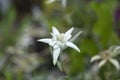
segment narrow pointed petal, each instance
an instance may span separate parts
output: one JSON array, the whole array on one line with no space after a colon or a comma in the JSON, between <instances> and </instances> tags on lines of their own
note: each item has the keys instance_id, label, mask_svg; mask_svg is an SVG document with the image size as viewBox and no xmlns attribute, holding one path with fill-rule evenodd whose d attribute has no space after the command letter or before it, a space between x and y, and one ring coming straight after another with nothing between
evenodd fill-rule
<instances>
[{"instance_id":1,"label":"narrow pointed petal","mask_svg":"<svg viewBox=\"0 0 120 80\"><path fill-rule=\"evenodd\" d=\"M115 47L115 49L113 51L113 53L117 55L118 54L120 54L119 51L120 53L120 46L119 46Z\"/></svg>"},{"instance_id":2,"label":"narrow pointed petal","mask_svg":"<svg viewBox=\"0 0 120 80\"><path fill-rule=\"evenodd\" d=\"M74 36L73 37L70 41L73 42L77 39L76 38L84 31L80 31Z\"/></svg>"},{"instance_id":3,"label":"narrow pointed petal","mask_svg":"<svg viewBox=\"0 0 120 80\"><path fill-rule=\"evenodd\" d=\"M67 41L73 36L71 35L65 35L64 40Z\"/></svg>"},{"instance_id":4,"label":"narrow pointed petal","mask_svg":"<svg viewBox=\"0 0 120 80\"><path fill-rule=\"evenodd\" d=\"M80 50L76 45L71 42L67 42L66 44L67 46L72 48L78 51L79 53L80 51Z\"/></svg>"},{"instance_id":5,"label":"narrow pointed petal","mask_svg":"<svg viewBox=\"0 0 120 80\"><path fill-rule=\"evenodd\" d=\"M69 29L66 33L65 31L65 36L70 35L71 35L72 32L74 28Z\"/></svg>"},{"instance_id":6,"label":"narrow pointed petal","mask_svg":"<svg viewBox=\"0 0 120 80\"><path fill-rule=\"evenodd\" d=\"M48 44L52 42L52 39L51 38L48 38L44 39L40 39L36 41L38 41L46 43L48 43Z\"/></svg>"},{"instance_id":7,"label":"narrow pointed petal","mask_svg":"<svg viewBox=\"0 0 120 80\"><path fill-rule=\"evenodd\" d=\"M47 44L51 45L49 46L55 46L56 41L53 41Z\"/></svg>"},{"instance_id":8,"label":"narrow pointed petal","mask_svg":"<svg viewBox=\"0 0 120 80\"><path fill-rule=\"evenodd\" d=\"M96 55L92 57L90 61L91 62L93 62L102 58L100 57L102 56Z\"/></svg>"},{"instance_id":9,"label":"narrow pointed petal","mask_svg":"<svg viewBox=\"0 0 120 80\"><path fill-rule=\"evenodd\" d=\"M111 58L109 61L115 66L118 71L120 68L119 62L116 60Z\"/></svg>"},{"instance_id":10,"label":"narrow pointed petal","mask_svg":"<svg viewBox=\"0 0 120 80\"><path fill-rule=\"evenodd\" d=\"M100 68L108 61L105 60L104 60L100 61L100 63L98 65L99 69Z\"/></svg>"},{"instance_id":11,"label":"narrow pointed petal","mask_svg":"<svg viewBox=\"0 0 120 80\"><path fill-rule=\"evenodd\" d=\"M58 58L60 54L60 48L57 48L53 50L53 64L55 65L57 62Z\"/></svg>"},{"instance_id":12,"label":"narrow pointed petal","mask_svg":"<svg viewBox=\"0 0 120 80\"><path fill-rule=\"evenodd\" d=\"M58 28L52 27L52 30L53 34L58 35L61 33L56 29Z\"/></svg>"}]
</instances>

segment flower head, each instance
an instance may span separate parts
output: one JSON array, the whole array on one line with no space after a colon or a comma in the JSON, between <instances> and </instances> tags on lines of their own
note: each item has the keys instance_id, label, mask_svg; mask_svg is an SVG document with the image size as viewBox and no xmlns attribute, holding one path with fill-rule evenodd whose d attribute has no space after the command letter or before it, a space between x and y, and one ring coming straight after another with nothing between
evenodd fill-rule
<instances>
[{"instance_id":1,"label":"flower head","mask_svg":"<svg viewBox=\"0 0 120 80\"><path fill-rule=\"evenodd\" d=\"M96 55L91 58L91 62L93 62L97 60L101 60L98 65L99 69L100 68L104 65L105 65L106 62L109 62L113 64L118 71L120 68L119 62L115 59L112 57L116 57L115 56L113 52L116 50L110 51L112 50L106 50L102 52L101 51L100 55Z\"/></svg>"},{"instance_id":2,"label":"flower head","mask_svg":"<svg viewBox=\"0 0 120 80\"><path fill-rule=\"evenodd\" d=\"M51 32L52 38L40 39L38 41L46 43L53 47L53 64L55 65L57 61L61 51L67 47L70 47L78 51L79 53L80 51L80 49L74 44L70 41L72 36L71 34L74 28L69 29L69 30L64 33L60 33L54 26L52 29L52 34Z\"/></svg>"}]
</instances>

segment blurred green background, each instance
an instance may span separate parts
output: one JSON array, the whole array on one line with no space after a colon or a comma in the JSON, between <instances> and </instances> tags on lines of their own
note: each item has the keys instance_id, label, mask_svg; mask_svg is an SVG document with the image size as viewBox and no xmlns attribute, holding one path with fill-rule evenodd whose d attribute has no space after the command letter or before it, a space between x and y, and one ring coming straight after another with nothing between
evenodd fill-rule
<instances>
[{"instance_id":1,"label":"blurred green background","mask_svg":"<svg viewBox=\"0 0 120 80\"><path fill-rule=\"evenodd\" d=\"M46 4L46 0L0 0L0 80L119 80L120 78L119 74L120 72L114 69L108 75L110 75L109 78L105 78L106 75L100 75L104 73L104 71L102 68L99 72L97 68L96 69L96 64L92 63L91 65L90 60L90 58L95 55L104 50L114 45L119 45L120 43L119 41L120 37L120 0L59 0L54 2L50 4ZM65 77L66 74L58 69L57 66L53 66L52 59L52 57L50 53L49 47L46 43L37 42L38 39L43 38L51 37L50 34L52 26L56 26L61 32L65 32L66 31L71 27L75 27L75 29L73 33L73 35L77 33L77 32L81 30L84 32L76 39L75 43L81 50L80 54L69 48L67 48L64 52L62 56L63 59L62 59L66 72L69 76L70 77Z\"/></svg>"}]
</instances>

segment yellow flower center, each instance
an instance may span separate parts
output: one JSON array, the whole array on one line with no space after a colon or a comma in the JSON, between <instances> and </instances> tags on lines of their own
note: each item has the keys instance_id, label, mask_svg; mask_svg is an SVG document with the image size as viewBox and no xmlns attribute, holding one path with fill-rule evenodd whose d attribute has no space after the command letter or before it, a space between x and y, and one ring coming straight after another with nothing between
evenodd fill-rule
<instances>
[{"instance_id":1,"label":"yellow flower center","mask_svg":"<svg viewBox=\"0 0 120 80\"><path fill-rule=\"evenodd\" d=\"M61 34L57 36L57 40L62 42L62 41L64 38L64 34L62 32Z\"/></svg>"},{"instance_id":2,"label":"yellow flower center","mask_svg":"<svg viewBox=\"0 0 120 80\"><path fill-rule=\"evenodd\" d=\"M102 55L101 55L103 59L107 59L111 58L111 56L110 51L106 51L102 52Z\"/></svg>"}]
</instances>

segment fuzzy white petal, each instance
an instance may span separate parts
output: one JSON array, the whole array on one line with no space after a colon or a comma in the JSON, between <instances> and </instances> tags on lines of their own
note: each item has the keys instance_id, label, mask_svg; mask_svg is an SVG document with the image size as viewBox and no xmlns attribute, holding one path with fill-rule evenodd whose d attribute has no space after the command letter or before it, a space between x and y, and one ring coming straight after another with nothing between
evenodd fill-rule
<instances>
[{"instance_id":1,"label":"fuzzy white petal","mask_svg":"<svg viewBox=\"0 0 120 80\"><path fill-rule=\"evenodd\" d=\"M65 31L65 36L70 35L71 35L72 32L74 28L69 29L66 33Z\"/></svg>"},{"instance_id":2,"label":"fuzzy white petal","mask_svg":"<svg viewBox=\"0 0 120 80\"><path fill-rule=\"evenodd\" d=\"M115 49L113 51L114 54L119 53L120 53L120 46L119 46L115 47Z\"/></svg>"},{"instance_id":3,"label":"fuzzy white petal","mask_svg":"<svg viewBox=\"0 0 120 80\"><path fill-rule=\"evenodd\" d=\"M60 48L55 48L53 51L53 64L55 65L57 62L58 58L60 54Z\"/></svg>"},{"instance_id":4,"label":"fuzzy white petal","mask_svg":"<svg viewBox=\"0 0 120 80\"><path fill-rule=\"evenodd\" d=\"M99 69L100 68L107 62L107 60L103 60L99 62L101 63L98 64Z\"/></svg>"},{"instance_id":5,"label":"fuzzy white petal","mask_svg":"<svg viewBox=\"0 0 120 80\"><path fill-rule=\"evenodd\" d=\"M53 48L54 49L59 48L59 46L58 45L54 45Z\"/></svg>"},{"instance_id":6,"label":"fuzzy white petal","mask_svg":"<svg viewBox=\"0 0 120 80\"><path fill-rule=\"evenodd\" d=\"M55 46L56 41L53 41L48 44L51 46Z\"/></svg>"},{"instance_id":7,"label":"fuzzy white petal","mask_svg":"<svg viewBox=\"0 0 120 80\"><path fill-rule=\"evenodd\" d=\"M73 39L72 37L70 41L73 42L75 41L75 39L84 31L79 31L74 37L73 35Z\"/></svg>"},{"instance_id":8,"label":"fuzzy white petal","mask_svg":"<svg viewBox=\"0 0 120 80\"><path fill-rule=\"evenodd\" d=\"M92 57L90 61L91 62L93 62L102 58L100 57L102 56L96 55Z\"/></svg>"},{"instance_id":9,"label":"fuzzy white petal","mask_svg":"<svg viewBox=\"0 0 120 80\"><path fill-rule=\"evenodd\" d=\"M65 35L64 40L67 41L73 36L71 35Z\"/></svg>"},{"instance_id":10,"label":"fuzzy white petal","mask_svg":"<svg viewBox=\"0 0 120 80\"><path fill-rule=\"evenodd\" d=\"M61 33L56 29L58 28L52 27L52 31L54 35L59 35Z\"/></svg>"},{"instance_id":11,"label":"fuzzy white petal","mask_svg":"<svg viewBox=\"0 0 120 80\"><path fill-rule=\"evenodd\" d=\"M78 51L79 53L80 51L80 50L76 45L71 42L67 42L66 44L67 46L72 48Z\"/></svg>"},{"instance_id":12,"label":"fuzzy white petal","mask_svg":"<svg viewBox=\"0 0 120 80\"><path fill-rule=\"evenodd\" d=\"M40 39L36 41L38 41L46 43L48 43L48 44L52 42L52 39L51 38L48 38L44 39Z\"/></svg>"},{"instance_id":13,"label":"fuzzy white petal","mask_svg":"<svg viewBox=\"0 0 120 80\"><path fill-rule=\"evenodd\" d=\"M115 59L110 58L112 59L108 60L115 66L118 71L120 68L119 62Z\"/></svg>"}]
</instances>

